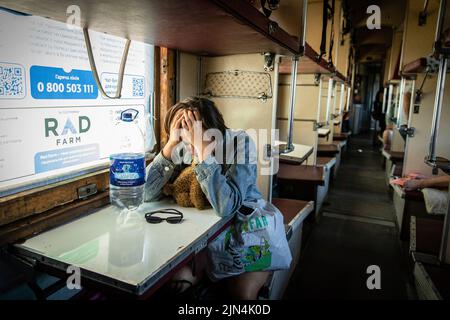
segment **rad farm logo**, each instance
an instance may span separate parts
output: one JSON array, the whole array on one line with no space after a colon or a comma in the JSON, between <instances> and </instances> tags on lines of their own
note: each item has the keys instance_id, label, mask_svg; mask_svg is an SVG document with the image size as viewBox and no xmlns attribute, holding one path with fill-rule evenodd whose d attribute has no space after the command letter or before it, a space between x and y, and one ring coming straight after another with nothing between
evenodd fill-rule
<instances>
[{"instance_id":1,"label":"rad farm logo","mask_svg":"<svg viewBox=\"0 0 450 320\"><path fill-rule=\"evenodd\" d=\"M45 118L44 122L45 126L45 138L55 138L55 146L67 146L81 143L83 134L84 134L90 130L91 124L89 117L85 116L74 116L63 119L49 118Z\"/></svg>"}]
</instances>

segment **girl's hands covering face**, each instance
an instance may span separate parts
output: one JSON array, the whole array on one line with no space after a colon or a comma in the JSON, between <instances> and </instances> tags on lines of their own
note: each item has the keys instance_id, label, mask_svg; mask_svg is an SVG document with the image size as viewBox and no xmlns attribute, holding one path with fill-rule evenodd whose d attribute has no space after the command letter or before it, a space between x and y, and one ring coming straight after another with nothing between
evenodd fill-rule
<instances>
[{"instance_id":1,"label":"girl's hands covering face","mask_svg":"<svg viewBox=\"0 0 450 320\"><path fill-rule=\"evenodd\" d=\"M163 155L166 159L170 159L172 154L173 150L180 141L181 137L180 132L182 127L183 113L182 111L179 111L174 117L170 125L170 129L168 141L164 147L162 151Z\"/></svg>"},{"instance_id":2,"label":"girl's hands covering face","mask_svg":"<svg viewBox=\"0 0 450 320\"><path fill-rule=\"evenodd\" d=\"M183 114L181 124L183 129L182 136L183 141L195 147L196 145L199 146L199 142L198 140L202 141L203 127L200 116L197 111L183 110Z\"/></svg>"},{"instance_id":3,"label":"girl's hands covering face","mask_svg":"<svg viewBox=\"0 0 450 320\"><path fill-rule=\"evenodd\" d=\"M192 147L193 151L199 160L199 161L203 161L209 154L206 147L211 143L203 140L203 126L202 119L198 111L183 110L182 125L183 131L182 135L182 139Z\"/></svg>"},{"instance_id":4,"label":"girl's hands covering face","mask_svg":"<svg viewBox=\"0 0 450 320\"><path fill-rule=\"evenodd\" d=\"M174 117L170 125L170 128L169 139L168 143L174 145L178 144L180 140L180 130L182 125L183 115L182 109L181 111L180 109Z\"/></svg>"}]
</instances>

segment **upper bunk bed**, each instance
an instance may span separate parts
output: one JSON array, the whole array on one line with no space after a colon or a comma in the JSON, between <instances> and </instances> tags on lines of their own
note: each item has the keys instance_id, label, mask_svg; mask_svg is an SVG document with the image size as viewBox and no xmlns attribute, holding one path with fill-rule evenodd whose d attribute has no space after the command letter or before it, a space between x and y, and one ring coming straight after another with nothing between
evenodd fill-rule
<instances>
[{"instance_id":1,"label":"upper bunk bed","mask_svg":"<svg viewBox=\"0 0 450 320\"><path fill-rule=\"evenodd\" d=\"M423 57L408 63L403 67L402 74L405 75L413 75L418 73L422 73L426 72L427 68L427 58Z\"/></svg>"},{"instance_id":2,"label":"upper bunk bed","mask_svg":"<svg viewBox=\"0 0 450 320\"><path fill-rule=\"evenodd\" d=\"M156 1L138 0L120 1L116 0L102 1L72 0L43 0L39 1L31 0L0 0L0 6L17 12L45 17L62 22L67 22L68 16L66 12L70 6L75 5L79 6L81 14L81 27L83 27L129 39L200 55L214 56L262 52L269 52L286 55L299 55L302 50L302 43L301 34L291 35L282 28L280 24L266 17L262 12L246 1L238 0L194 0L186 1L174 0Z\"/></svg>"},{"instance_id":3,"label":"upper bunk bed","mask_svg":"<svg viewBox=\"0 0 450 320\"><path fill-rule=\"evenodd\" d=\"M401 72L401 76L408 78L414 78L416 75L421 74L429 73L430 74L438 72L440 62L434 55L430 55L426 57L421 57L417 59L405 64Z\"/></svg>"}]
</instances>

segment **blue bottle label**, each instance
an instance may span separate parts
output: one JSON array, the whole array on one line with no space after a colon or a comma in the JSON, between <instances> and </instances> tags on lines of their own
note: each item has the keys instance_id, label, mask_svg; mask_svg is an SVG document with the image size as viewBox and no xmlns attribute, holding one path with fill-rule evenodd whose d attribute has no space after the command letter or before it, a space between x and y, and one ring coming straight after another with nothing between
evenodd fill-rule
<instances>
[{"instance_id":1,"label":"blue bottle label","mask_svg":"<svg viewBox=\"0 0 450 320\"><path fill-rule=\"evenodd\" d=\"M110 184L114 186L123 187L131 187L140 186L145 183L145 161L144 157L135 158L129 159L122 159L118 157L111 157L110 176Z\"/></svg>"}]
</instances>

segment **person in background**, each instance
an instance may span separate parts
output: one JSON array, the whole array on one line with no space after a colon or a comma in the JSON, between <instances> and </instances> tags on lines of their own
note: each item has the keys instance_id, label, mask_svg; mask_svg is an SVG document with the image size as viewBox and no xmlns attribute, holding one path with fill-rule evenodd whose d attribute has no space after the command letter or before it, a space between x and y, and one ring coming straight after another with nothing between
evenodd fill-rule
<instances>
[{"instance_id":1,"label":"person in background","mask_svg":"<svg viewBox=\"0 0 450 320\"><path fill-rule=\"evenodd\" d=\"M390 150L391 148L392 139L393 133L393 126L394 125L391 124L387 125L385 130L383 131L383 135L382 137L384 146L384 150Z\"/></svg>"},{"instance_id":2,"label":"person in background","mask_svg":"<svg viewBox=\"0 0 450 320\"><path fill-rule=\"evenodd\" d=\"M383 103L384 95L382 90L379 90L376 95L375 98L375 102L374 100L372 115L373 119L377 122L380 128L380 131L377 131L377 126L375 126L374 145L376 144L376 140L378 135L382 135L386 128L385 114L383 112Z\"/></svg>"},{"instance_id":3,"label":"person in background","mask_svg":"<svg viewBox=\"0 0 450 320\"><path fill-rule=\"evenodd\" d=\"M350 113L349 111L345 111L343 115L342 132L349 132L350 130Z\"/></svg>"},{"instance_id":4,"label":"person in background","mask_svg":"<svg viewBox=\"0 0 450 320\"><path fill-rule=\"evenodd\" d=\"M406 128L408 127L407 122L408 124L411 99L411 92L405 92L403 98L403 112L405 117L404 122L405 124L401 125L400 129L401 128ZM384 150L389 150L391 149L391 145L394 125L393 124L389 124L383 132L382 138L383 140L384 146ZM406 132L403 130L399 130L400 135L402 136L405 141L406 139Z\"/></svg>"},{"instance_id":5,"label":"person in background","mask_svg":"<svg viewBox=\"0 0 450 320\"><path fill-rule=\"evenodd\" d=\"M445 188L449 186L450 180L450 176L448 175L441 175L443 176L438 176L429 178L419 179L414 179L406 181L404 185L404 190L406 191L410 191L422 189L427 188Z\"/></svg>"}]
</instances>

